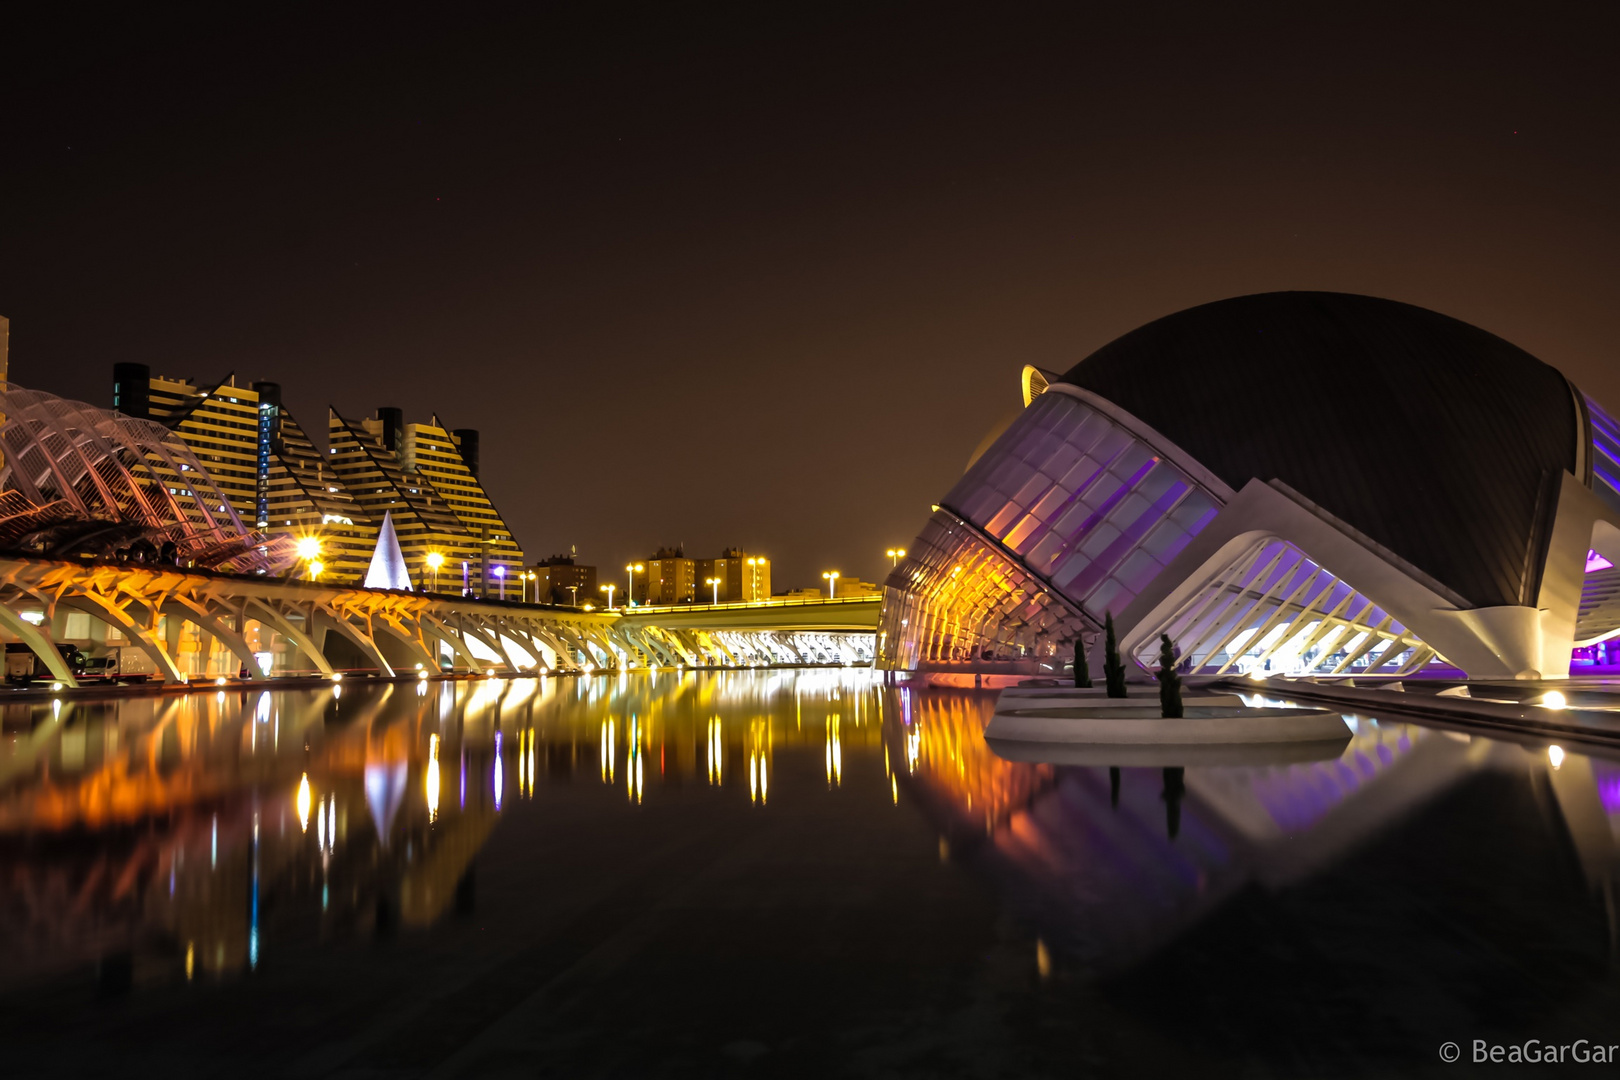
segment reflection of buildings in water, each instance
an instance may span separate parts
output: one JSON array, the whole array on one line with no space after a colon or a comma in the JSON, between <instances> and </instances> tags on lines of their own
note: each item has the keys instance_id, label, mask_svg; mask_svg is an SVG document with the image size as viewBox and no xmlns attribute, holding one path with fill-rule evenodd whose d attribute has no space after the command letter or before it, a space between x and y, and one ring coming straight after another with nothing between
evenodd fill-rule
<instances>
[{"instance_id":1,"label":"reflection of buildings in water","mask_svg":"<svg viewBox=\"0 0 1620 1080\"><path fill-rule=\"evenodd\" d=\"M111 957L133 977L207 977L248 969L284 935L365 934L428 924L471 902L473 866L506 801L535 798L537 787L606 769L633 803L656 800L658 786L715 786L719 795L763 802L778 795L772 758L778 742L822 755L829 725L836 724L842 771L847 748L878 746L872 685L860 673L815 672L812 679L776 672L444 683L427 693L349 681L341 698L330 690L186 695L4 708L7 739L0 740L0 942L10 983L87 969Z\"/></svg>"},{"instance_id":2,"label":"reflection of buildings in water","mask_svg":"<svg viewBox=\"0 0 1620 1080\"><path fill-rule=\"evenodd\" d=\"M988 750L980 734L992 711L990 699L935 691L889 702L885 738L901 784L941 832L941 852L992 878L1007 901L1049 946L1090 970L1116 970L1176 940L1247 889L1282 892L1402 835L1475 778L1496 776L1527 786L1544 812L1537 824L1554 848L1567 828L1591 890L1602 894L1615 939L1613 890L1620 863L1620 766L1572 753L1548 755L1542 751L1408 725L1353 718L1355 733L1346 750L1333 761L1282 766L1185 768L1184 791L1167 805L1169 770L1060 767L1003 761ZM1490 822L1469 823L1467 840L1489 844ZM1460 887L1489 889L1489 883L1470 881Z\"/></svg>"}]
</instances>

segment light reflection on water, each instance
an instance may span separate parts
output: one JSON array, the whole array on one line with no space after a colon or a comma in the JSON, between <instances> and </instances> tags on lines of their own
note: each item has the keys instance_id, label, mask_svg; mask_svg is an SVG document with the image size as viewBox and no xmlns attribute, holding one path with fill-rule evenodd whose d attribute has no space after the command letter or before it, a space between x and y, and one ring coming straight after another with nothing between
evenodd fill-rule
<instances>
[{"instance_id":1,"label":"light reflection on water","mask_svg":"<svg viewBox=\"0 0 1620 1080\"><path fill-rule=\"evenodd\" d=\"M1239 977L1219 964L1266 969L1266 949L1347 956L1383 950L1390 984L1415 975L1401 967L1453 919L1464 927L1448 945L1469 980L1510 999L1548 925L1566 936L1562 951L1606 979L1616 931L1615 876L1620 870L1620 766L1566 747L1513 743L1353 715L1349 745L1332 761L1122 770L1006 762L982 740L994 694L885 687L861 671L697 673L404 685L345 684L346 690L230 692L4 707L0 757L0 988L84 977L123 956L144 985L255 977L283 951L425 931L474 906L473 871L503 831L574 805L613 825L619 847L600 854L620 872L673 806L706 803L719 848L743 821L802 843L801 827L834 840L801 873L848 878L853 888L922 887L917 868L969 878L1002 912L993 935L1018 956L1032 993L1057 994L1080 978L1101 987L1114 1007L1152 1016L1174 998L1211 1015L1211 1041L1245 1021L1196 994L1211 964L1223 983ZM1534 866L1535 895L1497 898L1522 865ZM773 945L753 943L747 953L760 979L772 979ZM1291 975L1260 975L1245 994L1284 993ZM784 903L766 882L759 901L768 912ZM753 895L737 886L724 903L746 907ZM1430 996L1472 994L1442 982ZM1369 1001L1388 988L1369 977Z\"/></svg>"},{"instance_id":2,"label":"light reflection on water","mask_svg":"<svg viewBox=\"0 0 1620 1080\"><path fill-rule=\"evenodd\" d=\"M356 682L315 690L214 693L6 707L0 743L0 843L10 870L0 886L70 893L84 901L66 914L22 896L0 906L0 933L14 945L0 962L0 987L98 962L107 955L168 942L174 972L219 976L253 968L262 949L275 949L275 924L318 912L323 929L362 934L431 925L445 915L499 817L547 783L593 773L635 807L659 801L659 786L699 777L723 796L734 777L746 777L747 802L765 805L771 796L771 759L777 741L825 750L832 783L842 770L841 710L851 696L869 703L876 691L868 673L651 674L628 678L481 680L426 687ZM454 804L443 801L444 761L456 770ZM868 723L853 737L876 752L880 733ZM276 897L274 912L258 904L268 884ZM150 899L154 881L163 883L161 902Z\"/></svg>"}]
</instances>

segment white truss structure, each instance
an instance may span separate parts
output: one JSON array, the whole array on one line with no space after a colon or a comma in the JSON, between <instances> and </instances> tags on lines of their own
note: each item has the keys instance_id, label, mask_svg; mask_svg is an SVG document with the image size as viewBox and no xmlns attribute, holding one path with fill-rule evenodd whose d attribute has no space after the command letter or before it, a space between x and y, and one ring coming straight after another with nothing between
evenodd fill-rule
<instances>
[{"instance_id":1,"label":"white truss structure","mask_svg":"<svg viewBox=\"0 0 1620 1080\"><path fill-rule=\"evenodd\" d=\"M26 500L30 506L7 505L8 517L23 521L29 511L49 511L54 519L136 526L155 539L174 542L181 558L209 568L248 572L270 570L278 552L269 550L261 537L247 529L202 465L177 435L162 425L10 384L0 384L0 489Z\"/></svg>"},{"instance_id":2,"label":"white truss structure","mask_svg":"<svg viewBox=\"0 0 1620 1080\"><path fill-rule=\"evenodd\" d=\"M1182 603L1166 621L1147 629L1134 655L1144 669L1157 666L1159 634L1168 634L1178 647L1186 671L1215 675L1260 673L1294 675L1409 675L1437 658L1437 653L1385 610L1318 564L1293 544L1271 537L1257 537L1205 590Z\"/></svg>"}]
</instances>

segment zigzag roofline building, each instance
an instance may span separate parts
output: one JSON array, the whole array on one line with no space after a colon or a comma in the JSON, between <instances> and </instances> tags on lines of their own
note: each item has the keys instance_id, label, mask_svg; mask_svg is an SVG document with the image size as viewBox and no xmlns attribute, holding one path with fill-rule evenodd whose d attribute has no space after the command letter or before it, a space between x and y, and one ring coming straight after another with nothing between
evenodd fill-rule
<instances>
[{"instance_id":1,"label":"zigzag roofline building","mask_svg":"<svg viewBox=\"0 0 1620 1080\"><path fill-rule=\"evenodd\" d=\"M391 514L408 566L418 586L436 585L442 593L499 596L503 577L518 574L523 554L478 479L478 432L468 429L449 431L435 416L430 424L405 424L399 409L381 408L375 417L353 422L330 409L328 421L329 446L323 453L283 403L280 385L269 381L239 387L233 374L210 386L152 374L147 364L114 365L114 408L128 416L154 421L173 431L197 456L235 512L271 537L320 537L323 580L341 584L364 582L385 514ZM426 562L430 552L443 557L437 573Z\"/></svg>"},{"instance_id":2,"label":"zigzag roofline building","mask_svg":"<svg viewBox=\"0 0 1620 1080\"><path fill-rule=\"evenodd\" d=\"M1025 368L1023 413L973 461L886 582L877 666L904 671L1019 675L1056 673L1067 667L1077 635L1090 643L1112 612L1123 653L1154 667L1158 636L1169 633L1191 673L1401 677L1439 670L1481 679L1567 676L1573 653L1620 634L1620 430L1609 413L1551 366L1483 330L1424 309L1370 297L1300 292L1241 297L1183 311L1126 334L1061 375Z\"/></svg>"}]
</instances>

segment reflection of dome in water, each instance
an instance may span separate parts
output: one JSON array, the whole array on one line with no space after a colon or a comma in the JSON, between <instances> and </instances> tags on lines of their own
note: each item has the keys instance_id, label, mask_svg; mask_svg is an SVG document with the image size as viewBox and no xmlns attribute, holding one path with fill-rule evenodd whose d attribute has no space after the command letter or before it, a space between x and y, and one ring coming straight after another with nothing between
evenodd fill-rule
<instances>
[{"instance_id":1,"label":"reflection of dome in water","mask_svg":"<svg viewBox=\"0 0 1620 1080\"><path fill-rule=\"evenodd\" d=\"M406 761L401 760L391 763L367 763L364 772L364 784L367 803L377 830L380 846L387 849L394 820L402 804L408 784Z\"/></svg>"},{"instance_id":2,"label":"reflection of dome in water","mask_svg":"<svg viewBox=\"0 0 1620 1080\"><path fill-rule=\"evenodd\" d=\"M1620 628L1614 601L1583 574L1587 548L1620 557L1620 446L1614 421L1555 369L1495 335L1431 311L1369 296L1298 292L1241 297L1196 307L1152 322L1106 345L1062 375L1026 368L1023 413L975 460L887 583L881 666L1022 674L1060 671L1075 637L1115 615L1123 646L1144 662L1159 633L1170 633L1193 670L1371 675L1414 674L1433 664L1494 677L1567 671L1571 649Z\"/></svg>"}]
</instances>

